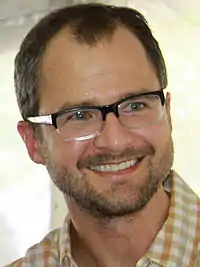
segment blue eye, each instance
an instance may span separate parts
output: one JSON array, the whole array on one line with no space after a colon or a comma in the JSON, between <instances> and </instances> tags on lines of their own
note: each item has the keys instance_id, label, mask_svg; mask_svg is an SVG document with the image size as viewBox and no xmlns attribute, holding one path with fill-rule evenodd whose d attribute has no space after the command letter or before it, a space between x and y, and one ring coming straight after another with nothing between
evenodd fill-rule
<instances>
[{"instance_id":1,"label":"blue eye","mask_svg":"<svg viewBox=\"0 0 200 267\"><path fill-rule=\"evenodd\" d=\"M92 115L89 111L78 111L73 114L70 114L70 117L68 117L68 120L75 120L79 121L84 120L88 120L92 118L93 117L93 113Z\"/></svg>"},{"instance_id":2,"label":"blue eye","mask_svg":"<svg viewBox=\"0 0 200 267\"><path fill-rule=\"evenodd\" d=\"M99 110L93 109L79 109L81 110L69 111L68 111L62 114L57 117L57 125L59 125L59 127L68 126L66 127L75 126L83 127L87 126L92 125L97 122L101 121L101 113Z\"/></svg>"},{"instance_id":3,"label":"blue eye","mask_svg":"<svg viewBox=\"0 0 200 267\"><path fill-rule=\"evenodd\" d=\"M130 103L122 109L127 112L132 112L139 111L145 108L146 104L145 106L145 103L141 102L134 102Z\"/></svg>"}]
</instances>

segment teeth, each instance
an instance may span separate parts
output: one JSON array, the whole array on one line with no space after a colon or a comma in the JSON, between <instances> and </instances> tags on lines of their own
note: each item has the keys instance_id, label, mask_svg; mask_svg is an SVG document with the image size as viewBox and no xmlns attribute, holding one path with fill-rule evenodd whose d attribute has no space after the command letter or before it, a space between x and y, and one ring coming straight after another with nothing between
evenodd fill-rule
<instances>
[{"instance_id":1,"label":"teeth","mask_svg":"<svg viewBox=\"0 0 200 267\"><path fill-rule=\"evenodd\" d=\"M95 171L102 172L116 172L122 170L123 170L130 167L135 165L137 163L138 159L132 159L134 160L127 161L119 164L103 165L95 166L91 166L90 169Z\"/></svg>"}]
</instances>

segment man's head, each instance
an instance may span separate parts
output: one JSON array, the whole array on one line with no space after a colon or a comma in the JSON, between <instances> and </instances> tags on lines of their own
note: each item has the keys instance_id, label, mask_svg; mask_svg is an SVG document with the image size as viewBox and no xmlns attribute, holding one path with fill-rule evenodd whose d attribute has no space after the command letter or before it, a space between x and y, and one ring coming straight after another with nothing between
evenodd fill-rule
<instances>
[{"instance_id":1,"label":"man's head","mask_svg":"<svg viewBox=\"0 0 200 267\"><path fill-rule=\"evenodd\" d=\"M167 86L167 78L164 60L158 45L142 15L135 10L119 7L114 7L97 4L88 4L69 7L55 12L49 15L37 24L26 37L16 58L15 79L16 92L21 114L25 121L18 124L18 129L27 146L30 157L34 162L45 164L53 181L64 194L69 201L74 201L81 208L88 211L94 216L113 217L123 216L137 211L144 207L155 193L170 170L173 160L173 147L171 137L170 102L169 93L164 100L162 90ZM29 123L26 119L44 123L36 125ZM54 114L53 116L41 117L34 116ZM47 125L52 120L53 125Z\"/></svg>"}]
</instances>

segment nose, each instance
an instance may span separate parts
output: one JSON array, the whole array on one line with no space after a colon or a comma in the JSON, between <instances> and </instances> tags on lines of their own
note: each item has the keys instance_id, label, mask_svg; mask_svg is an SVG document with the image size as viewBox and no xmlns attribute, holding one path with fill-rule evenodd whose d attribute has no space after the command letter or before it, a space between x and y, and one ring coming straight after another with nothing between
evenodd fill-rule
<instances>
[{"instance_id":1,"label":"nose","mask_svg":"<svg viewBox=\"0 0 200 267\"><path fill-rule=\"evenodd\" d=\"M122 125L114 113L110 113L106 115L106 119L104 123L104 127L102 133L94 139L94 144L96 148L106 150L112 151L113 153L116 152L123 150L129 146L133 141L133 133L126 127Z\"/></svg>"}]
</instances>

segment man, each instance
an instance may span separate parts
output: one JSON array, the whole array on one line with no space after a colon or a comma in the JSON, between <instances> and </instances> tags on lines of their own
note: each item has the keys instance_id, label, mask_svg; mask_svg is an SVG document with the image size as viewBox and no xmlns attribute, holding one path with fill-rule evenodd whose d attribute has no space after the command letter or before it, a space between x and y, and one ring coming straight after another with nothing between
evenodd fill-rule
<instances>
[{"instance_id":1,"label":"man","mask_svg":"<svg viewBox=\"0 0 200 267\"><path fill-rule=\"evenodd\" d=\"M171 170L173 161L173 145L171 135L170 94L166 92L167 78L164 60L158 44L154 38L143 16L135 10L122 7L115 7L98 4L86 4L63 8L46 16L32 29L23 42L15 62L15 83L17 99L23 120L18 123L18 130L26 145L30 158L36 163L45 165L53 181L65 197L69 212L62 227L50 233L39 243L28 250L24 258L10 265L19 267L40 266L120 267L147 266L172 266L191 267L198 266L200 231L200 203L198 198L178 175Z\"/></svg>"}]
</instances>

